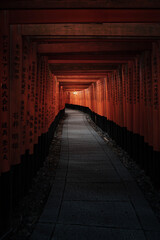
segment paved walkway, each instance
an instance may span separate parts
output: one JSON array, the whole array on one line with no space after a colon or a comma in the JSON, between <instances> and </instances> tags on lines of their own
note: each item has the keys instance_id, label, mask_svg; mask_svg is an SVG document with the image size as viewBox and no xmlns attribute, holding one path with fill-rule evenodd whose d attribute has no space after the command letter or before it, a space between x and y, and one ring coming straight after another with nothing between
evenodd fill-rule
<instances>
[{"instance_id":1,"label":"paved walkway","mask_svg":"<svg viewBox=\"0 0 160 240\"><path fill-rule=\"evenodd\" d=\"M103 140L92 128L88 123L84 114L78 111L66 109L67 116L63 126L61 156L56 175L55 182L52 188L48 201L40 218L36 228L32 235L31 240L147 240L160 240L160 225L150 207L128 171L122 164L118 158L109 148Z\"/></svg>"}]
</instances>

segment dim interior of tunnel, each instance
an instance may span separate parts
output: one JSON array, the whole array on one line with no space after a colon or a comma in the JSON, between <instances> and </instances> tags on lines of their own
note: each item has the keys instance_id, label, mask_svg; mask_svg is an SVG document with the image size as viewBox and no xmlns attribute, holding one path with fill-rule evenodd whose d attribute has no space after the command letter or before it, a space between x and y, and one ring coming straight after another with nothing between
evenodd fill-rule
<instances>
[{"instance_id":1,"label":"dim interior of tunnel","mask_svg":"<svg viewBox=\"0 0 160 240\"><path fill-rule=\"evenodd\" d=\"M88 113L96 124L109 134L122 147L127 151L130 155L146 172L150 177L155 185L159 187L160 181L159 173L160 165L160 42L160 3L156 0L152 2L148 0L142 2L135 0L132 4L127 1L117 1L116 6L114 1L52 1L8 1L0 2L0 20L1 24L0 33L0 118L0 188L1 200L0 204L1 214L0 218L1 228L1 236L11 228L11 214L15 204L25 193L30 187L32 178L41 166L48 153L49 145L58 122L64 113L65 105Z\"/></svg>"}]
</instances>

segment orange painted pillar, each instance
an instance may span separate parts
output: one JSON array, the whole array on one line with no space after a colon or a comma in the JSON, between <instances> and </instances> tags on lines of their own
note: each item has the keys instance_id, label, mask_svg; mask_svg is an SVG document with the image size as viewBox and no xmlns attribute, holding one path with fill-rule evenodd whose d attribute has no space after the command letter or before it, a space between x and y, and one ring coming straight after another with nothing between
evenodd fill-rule
<instances>
[{"instance_id":1,"label":"orange painted pillar","mask_svg":"<svg viewBox=\"0 0 160 240\"><path fill-rule=\"evenodd\" d=\"M123 146L123 131L122 131L124 126L123 121L123 103L122 86L122 69L118 69L117 72L117 104L118 102L117 107L118 119L117 134L118 140L120 145Z\"/></svg>"},{"instance_id":2,"label":"orange painted pillar","mask_svg":"<svg viewBox=\"0 0 160 240\"><path fill-rule=\"evenodd\" d=\"M159 177L160 157L160 112L159 98L160 90L160 69L159 65L160 63L160 59L159 55L160 53L159 49L158 42L154 42L156 43L153 43L152 54L152 84L153 107L152 113L153 113L153 157L152 171L151 176L155 182L155 183L159 185Z\"/></svg>"},{"instance_id":3,"label":"orange painted pillar","mask_svg":"<svg viewBox=\"0 0 160 240\"><path fill-rule=\"evenodd\" d=\"M41 122L42 126L41 124L42 128L42 134L46 133L45 132L45 100L46 84L46 76L45 69L46 71L45 66L45 59L43 56L42 65L42 120Z\"/></svg>"},{"instance_id":4,"label":"orange painted pillar","mask_svg":"<svg viewBox=\"0 0 160 240\"><path fill-rule=\"evenodd\" d=\"M59 112L60 107L59 104L59 83L56 79L56 116Z\"/></svg>"},{"instance_id":5,"label":"orange painted pillar","mask_svg":"<svg viewBox=\"0 0 160 240\"><path fill-rule=\"evenodd\" d=\"M132 103L133 95L132 93L133 89L133 66L132 62L129 62L128 65L128 87L127 92L128 90L127 97L127 127L130 132L134 131L133 130L133 107Z\"/></svg>"},{"instance_id":6,"label":"orange painted pillar","mask_svg":"<svg viewBox=\"0 0 160 240\"><path fill-rule=\"evenodd\" d=\"M38 137L40 137L42 133L42 101L43 85L43 80L42 75L43 77L43 71L42 66L43 62L42 57L38 59L38 76L37 76L39 84L38 97Z\"/></svg>"},{"instance_id":7,"label":"orange painted pillar","mask_svg":"<svg viewBox=\"0 0 160 240\"><path fill-rule=\"evenodd\" d=\"M120 127L124 127L124 123L123 112L123 96L122 81L122 72L123 71L119 70L118 75L118 82L119 82L118 86L119 98L118 96L119 100L119 123Z\"/></svg>"},{"instance_id":8,"label":"orange painted pillar","mask_svg":"<svg viewBox=\"0 0 160 240\"><path fill-rule=\"evenodd\" d=\"M159 126L158 133L159 131L159 136L158 145L159 143L158 151L160 151L160 41L158 41L158 75L159 73L158 82L158 104L159 118Z\"/></svg>"},{"instance_id":9,"label":"orange painted pillar","mask_svg":"<svg viewBox=\"0 0 160 240\"><path fill-rule=\"evenodd\" d=\"M54 118L55 120L56 112L56 78L57 77L53 76L53 108L54 114ZM69 102L71 100L70 97L70 92L69 95ZM70 102L69 103L70 105Z\"/></svg>"},{"instance_id":10,"label":"orange painted pillar","mask_svg":"<svg viewBox=\"0 0 160 240\"><path fill-rule=\"evenodd\" d=\"M45 80L46 78L45 82L46 80L45 95L45 133L47 133L49 128L49 79L48 72L49 74L48 70L49 72L48 67L48 60L45 56Z\"/></svg>"},{"instance_id":11,"label":"orange painted pillar","mask_svg":"<svg viewBox=\"0 0 160 240\"><path fill-rule=\"evenodd\" d=\"M124 126L126 129L127 125L127 118L126 113L127 115L126 107L127 91L127 73L128 69L127 64L126 65L122 65L122 80L123 96L123 112Z\"/></svg>"},{"instance_id":12,"label":"orange painted pillar","mask_svg":"<svg viewBox=\"0 0 160 240\"><path fill-rule=\"evenodd\" d=\"M26 150L29 151L30 145L30 109L31 105L30 101L31 103L30 97L31 99L31 47L29 42L28 60L28 74L27 89L27 110L26 125L27 130L26 133Z\"/></svg>"},{"instance_id":13,"label":"orange painted pillar","mask_svg":"<svg viewBox=\"0 0 160 240\"><path fill-rule=\"evenodd\" d=\"M0 21L1 25L0 30L0 83L0 181L1 185L0 192L0 220L1 232L2 234L10 230L11 226L12 206L12 181L10 168L11 164L10 153L10 100L10 57L9 53L10 49L10 37L8 11L4 11L0 10Z\"/></svg>"},{"instance_id":14,"label":"orange painted pillar","mask_svg":"<svg viewBox=\"0 0 160 240\"><path fill-rule=\"evenodd\" d=\"M10 123L9 119L10 119L9 107L10 99L9 92L10 86L9 65L10 60L9 62L10 57L9 56L10 36L9 31L8 16L8 12L6 11L1 11L0 14L0 21L1 23L0 34L0 83L1 88L0 89L0 116L1 114L0 121L0 173L1 175L1 172L9 172L11 163L10 158Z\"/></svg>"},{"instance_id":15,"label":"orange painted pillar","mask_svg":"<svg viewBox=\"0 0 160 240\"><path fill-rule=\"evenodd\" d=\"M106 102L106 117L108 121L109 119L109 91L108 87L109 77L107 74L105 81L105 88Z\"/></svg>"},{"instance_id":16,"label":"orange painted pillar","mask_svg":"<svg viewBox=\"0 0 160 240\"><path fill-rule=\"evenodd\" d=\"M30 43L29 56L29 65L28 86L28 90L27 109L27 128L28 130L26 135L27 147L28 151L29 149L29 154L31 154L32 155L34 151L34 129L35 111L35 85L37 72L36 71L37 64L36 61L36 49L35 45Z\"/></svg>"},{"instance_id":17,"label":"orange painted pillar","mask_svg":"<svg viewBox=\"0 0 160 240\"><path fill-rule=\"evenodd\" d=\"M139 58L138 56L134 59L133 66L133 156L134 160L138 162L139 150L139 136L138 138L139 130L139 103L140 105L139 97L140 99L139 95L140 79L140 74L139 67L140 69L139 62Z\"/></svg>"},{"instance_id":18,"label":"orange painted pillar","mask_svg":"<svg viewBox=\"0 0 160 240\"><path fill-rule=\"evenodd\" d=\"M159 84L159 73L160 75L159 66L160 62L158 56L158 45L157 43L153 43L152 58L152 73L153 89L153 93L152 91L153 97L153 145L154 151L160 151L160 136L159 131L160 127L159 118L159 88L158 90Z\"/></svg>"},{"instance_id":19,"label":"orange painted pillar","mask_svg":"<svg viewBox=\"0 0 160 240\"><path fill-rule=\"evenodd\" d=\"M117 71L118 70L114 71L114 100L115 98L114 105L115 108L114 115L115 113L114 117L114 121L117 125L118 123L118 86L117 75Z\"/></svg>"},{"instance_id":20,"label":"orange painted pillar","mask_svg":"<svg viewBox=\"0 0 160 240\"><path fill-rule=\"evenodd\" d=\"M29 56L29 44L27 39L25 38L24 37L22 44L22 73L21 90L21 107L20 105L21 111L21 118L20 116L21 124L21 141L20 143L21 155L24 155L26 150L26 134L27 130L26 126L27 118L27 109L28 91L28 82L29 64L28 58Z\"/></svg>"},{"instance_id":21,"label":"orange painted pillar","mask_svg":"<svg viewBox=\"0 0 160 240\"><path fill-rule=\"evenodd\" d=\"M103 107L104 117L107 117L107 94L106 90L107 86L107 80L105 76L104 80L104 84L103 93L104 97L103 102Z\"/></svg>"},{"instance_id":22,"label":"orange painted pillar","mask_svg":"<svg viewBox=\"0 0 160 240\"><path fill-rule=\"evenodd\" d=\"M111 84L112 94L112 121L115 122L116 120L115 121L116 117L115 106L116 99L116 95L115 80L115 70L112 74L112 75L111 79L112 78L111 82L112 80Z\"/></svg>"},{"instance_id":23,"label":"orange painted pillar","mask_svg":"<svg viewBox=\"0 0 160 240\"><path fill-rule=\"evenodd\" d=\"M123 96L123 120L124 124L123 135L123 145L126 151L127 149L128 140L127 137L127 106L128 90L128 64L124 64L126 65L122 65L122 80Z\"/></svg>"},{"instance_id":24,"label":"orange painted pillar","mask_svg":"<svg viewBox=\"0 0 160 240\"><path fill-rule=\"evenodd\" d=\"M143 137L144 137L144 111L145 106L144 103L144 81L145 75L144 60L144 55L141 55L140 62L140 113L139 117L140 115L139 121L140 119L140 136ZM140 146L142 150L142 148L144 146Z\"/></svg>"},{"instance_id":25,"label":"orange painted pillar","mask_svg":"<svg viewBox=\"0 0 160 240\"><path fill-rule=\"evenodd\" d=\"M152 108L153 104L152 91L152 70L151 57L151 53L150 51L146 51L145 54L145 65L146 71L145 69L146 87L145 91L146 93L146 106L145 110L146 128L146 140L144 152L145 154L145 159L146 159L144 167L145 167L146 172L150 174L152 166L153 160L152 151L153 153L153 147L152 149L153 143L153 119Z\"/></svg>"},{"instance_id":26,"label":"orange painted pillar","mask_svg":"<svg viewBox=\"0 0 160 240\"><path fill-rule=\"evenodd\" d=\"M13 165L21 163L20 162L20 158L21 150L20 152L21 134L21 125L20 127L21 121L21 110L21 92L22 66L22 41L20 29L18 26L11 26L11 30L12 40L11 44L12 48L11 63L12 68L11 69L11 102L11 119L11 161Z\"/></svg>"},{"instance_id":27,"label":"orange painted pillar","mask_svg":"<svg viewBox=\"0 0 160 240\"><path fill-rule=\"evenodd\" d=\"M140 132L140 123L139 119L140 109L140 62L139 57L138 55L134 62L133 75L133 79L134 77L133 82L133 130L134 134L139 134Z\"/></svg>"},{"instance_id":28,"label":"orange painted pillar","mask_svg":"<svg viewBox=\"0 0 160 240\"><path fill-rule=\"evenodd\" d=\"M111 78L110 74L107 75L106 88L107 102L106 110L107 114L107 119L110 120L111 120L111 82L110 78Z\"/></svg>"},{"instance_id":29,"label":"orange painted pillar","mask_svg":"<svg viewBox=\"0 0 160 240\"><path fill-rule=\"evenodd\" d=\"M148 50L146 53L145 51L145 77L146 81L145 88L145 96L146 100L145 101L146 105L145 112L145 118L146 122L145 126L146 130L146 134L145 139L147 143L151 146L152 146L153 138L153 134L152 136L153 131L152 127L153 128L152 124L153 120L152 111L152 78L151 61L151 54Z\"/></svg>"},{"instance_id":30,"label":"orange painted pillar","mask_svg":"<svg viewBox=\"0 0 160 240\"><path fill-rule=\"evenodd\" d=\"M34 123L34 144L38 144L39 130L39 109L40 105L39 101L40 95L40 61L38 57L36 60L35 58L36 62L35 77L35 106Z\"/></svg>"}]
</instances>

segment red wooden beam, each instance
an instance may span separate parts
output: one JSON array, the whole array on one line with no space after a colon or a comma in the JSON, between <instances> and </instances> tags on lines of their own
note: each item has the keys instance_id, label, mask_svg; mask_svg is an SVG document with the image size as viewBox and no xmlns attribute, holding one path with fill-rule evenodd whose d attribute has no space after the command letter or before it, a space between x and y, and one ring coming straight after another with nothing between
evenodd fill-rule
<instances>
[{"instance_id":1,"label":"red wooden beam","mask_svg":"<svg viewBox=\"0 0 160 240\"><path fill-rule=\"evenodd\" d=\"M48 61L50 65L51 64L63 63L63 64L67 63L71 64L69 63L73 64L71 63L127 63L128 60L119 60L114 59L110 60L50 60Z\"/></svg>"},{"instance_id":2,"label":"red wooden beam","mask_svg":"<svg viewBox=\"0 0 160 240\"><path fill-rule=\"evenodd\" d=\"M21 26L22 30L22 35L33 36L41 36L39 37L46 36L50 37L48 38L54 37L58 38L63 37L68 38L67 37L71 38L78 37L78 38L83 37L81 38L88 37L86 38L92 37L90 38L97 37L106 37L111 38L115 37L120 38L133 37L133 35L136 39L139 37L150 37L160 36L160 24L158 23L104 23L100 24L96 23L84 24L80 23L74 24L76 23L68 23L62 24L63 23L55 24L57 23L53 24L24 24ZM149 16L148 19L150 19Z\"/></svg>"},{"instance_id":3,"label":"red wooden beam","mask_svg":"<svg viewBox=\"0 0 160 240\"><path fill-rule=\"evenodd\" d=\"M69 87L64 87L63 86L64 90L73 91L77 91L80 90L78 91L85 89L86 89L90 86L67 86Z\"/></svg>"},{"instance_id":4,"label":"red wooden beam","mask_svg":"<svg viewBox=\"0 0 160 240\"><path fill-rule=\"evenodd\" d=\"M110 22L115 23L119 22L124 23L155 23L160 22L160 9L59 9L37 10L33 10L9 10L9 16L10 24L18 24L47 23L45 24L54 23L105 23Z\"/></svg>"},{"instance_id":5,"label":"red wooden beam","mask_svg":"<svg viewBox=\"0 0 160 240\"><path fill-rule=\"evenodd\" d=\"M58 82L63 83L74 83L72 82L77 83L85 83L83 84L95 82L98 80L100 79L95 80L97 79L78 79L80 78L74 79L69 79L71 78L67 79L58 79L57 77Z\"/></svg>"},{"instance_id":6,"label":"red wooden beam","mask_svg":"<svg viewBox=\"0 0 160 240\"><path fill-rule=\"evenodd\" d=\"M84 87L82 88L64 88L64 91L67 91L71 92L76 91L81 91L88 88L89 87Z\"/></svg>"},{"instance_id":7,"label":"red wooden beam","mask_svg":"<svg viewBox=\"0 0 160 240\"><path fill-rule=\"evenodd\" d=\"M90 78L94 79L98 79L101 78L106 77L106 74L104 73L100 73L100 72L93 75L94 74L87 72L89 73L83 73L76 75L72 73L69 74L69 73L62 72L62 73L57 74L57 79L65 79L63 78L67 79L76 78L81 79L85 78L85 79L89 78L90 80Z\"/></svg>"},{"instance_id":8,"label":"red wooden beam","mask_svg":"<svg viewBox=\"0 0 160 240\"><path fill-rule=\"evenodd\" d=\"M73 84L60 84L60 86L62 86L66 88L73 88L77 87L80 88L89 87L91 84L92 83L88 84L80 84L76 83L78 84L74 83L75 84L71 83Z\"/></svg>"},{"instance_id":9,"label":"red wooden beam","mask_svg":"<svg viewBox=\"0 0 160 240\"><path fill-rule=\"evenodd\" d=\"M73 62L74 63L79 60L95 60L93 61L99 60L96 62L103 62L103 60L106 61L113 63L120 62L125 62L131 60L132 60L136 57L135 56L139 55L140 52L134 52L126 54L123 52L119 53L110 55L112 54L110 53L105 55L93 54L93 53L88 55L84 54L80 54L72 55L73 54L65 55L61 54L57 55L47 55L49 60L49 63L54 63L55 60L55 63L58 63L59 61L60 60L65 63L65 62L67 63L68 61L69 60ZM67 61L65 61L66 59ZM74 61L75 60L77 61Z\"/></svg>"},{"instance_id":10,"label":"red wooden beam","mask_svg":"<svg viewBox=\"0 0 160 240\"><path fill-rule=\"evenodd\" d=\"M95 42L108 44L106 43L109 42L125 42L129 43L133 42L138 44L142 42L145 43L154 41L152 40L154 39L146 38L123 38L119 37L115 38L86 38L88 37L82 38L67 38L61 37L61 38L54 36L34 36L30 39L34 42L34 41L40 44L42 44L63 43L82 43ZM48 26L47 24L46 27Z\"/></svg>"},{"instance_id":11,"label":"red wooden beam","mask_svg":"<svg viewBox=\"0 0 160 240\"><path fill-rule=\"evenodd\" d=\"M57 71L59 72L68 71L74 73L78 71L78 72L85 71L91 71L96 72L100 71L115 70L120 65L117 63L112 64L108 63L87 63L89 64L83 63L57 63L53 64L49 64L51 70L53 74Z\"/></svg>"},{"instance_id":12,"label":"red wooden beam","mask_svg":"<svg viewBox=\"0 0 160 240\"><path fill-rule=\"evenodd\" d=\"M107 54L107 52L102 55L97 53L81 54L82 53L72 54L50 54L52 55L45 54L47 55L49 60L48 62L53 64L56 63L84 63L82 62L91 63L124 63L130 60L133 60L136 56L140 54L141 53L136 51L128 52L124 52L120 51L122 52L112 52L114 53L108 52Z\"/></svg>"},{"instance_id":13,"label":"red wooden beam","mask_svg":"<svg viewBox=\"0 0 160 240\"><path fill-rule=\"evenodd\" d=\"M65 83L60 83L61 86L67 86L65 87L70 86L88 86L93 82L88 83L84 83L74 82L67 82Z\"/></svg>"},{"instance_id":14,"label":"red wooden beam","mask_svg":"<svg viewBox=\"0 0 160 240\"><path fill-rule=\"evenodd\" d=\"M50 66L50 69L53 75L58 77L59 76L65 75L66 76L76 76L74 75L78 76L80 75L81 77L84 73L84 75L89 75L87 76L91 75L100 76L105 76L106 78L106 74L110 73L114 70L113 69L107 70L81 70L83 69L75 70L55 70L55 69L53 70Z\"/></svg>"},{"instance_id":15,"label":"red wooden beam","mask_svg":"<svg viewBox=\"0 0 160 240\"><path fill-rule=\"evenodd\" d=\"M80 52L78 53L87 52L107 52L126 51L140 51L148 49L151 49L152 45L152 43L150 42L141 41L127 42L129 41L117 42L110 41L106 42L79 42L63 43L43 44L39 44L38 47L38 52L43 53L67 53L76 52L74 53Z\"/></svg>"},{"instance_id":16,"label":"red wooden beam","mask_svg":"<svg viewBox=\"0 0 160 240\"><path fill-rule=\"evenodd\" d=\"M105 77L107 75L102 75L104 76L100 75L96 76L98 75L93 75L87 74L89 75L84 75L80 74L82 75L66 75L68 76L64 75L60 75L56 78L59 80L63 79L61 80L67 79L65 80L70 79L80 79L78 80L83 79L81 80L85 79L88 80L86 79L90 80L93 79L97 79Z\"/></svg>"},{"instance_id":17,"label":"red wooden beam","mask_svg":"<svg viewBox=\"0 0 160 240\"><path fill-rule=\"evenodd\" d=\"M0 2L0 6L1 8L5 8L22 9L22 8L29 9L34 9L32 8L41 9L47 8L49 9L66 8L64 9L75 8L103 8L101 9L106 8L106 9L111 8L128 8L126 9L133 8L143 8L141 9L148 8L160 8L160 4L159 0L147 0L143 1L137 0L132 1L124 0L123 1L119 0L115 1L97 0L93 1L94 0L68 0L70 1L62 0L58 0L50 1L52 0L38 1L34 0L30 1L26 0L8 0L6 1L2 1Z\"/></svg>"},{"instance_id":18,"label":"red wooden beam","mask_svg":"<svg viewBox=\"0 0 160 240\"><path fill-rule=\"evenodd\" d=\"M41 0L37 1L37 0L28 1L28 0L8 0L4 1L0 1L0 7L3 8L23 9L21 8L30 9L36 8L41 9L47 8L50 9L64 8L66 9L73 8L100 8L104 9L104 8L108 9L109 8L128 8L126 9L133 8L143 8L141 9L148 8L160 8L160 4L159 0L147 0L143 1L137 0L132 1L124 0L109 1L103 0L80 0L67 0L69 1L63 0L52 0L54 1L48 0L44 0L46 1Z\"/></svg>"}]
</instances>

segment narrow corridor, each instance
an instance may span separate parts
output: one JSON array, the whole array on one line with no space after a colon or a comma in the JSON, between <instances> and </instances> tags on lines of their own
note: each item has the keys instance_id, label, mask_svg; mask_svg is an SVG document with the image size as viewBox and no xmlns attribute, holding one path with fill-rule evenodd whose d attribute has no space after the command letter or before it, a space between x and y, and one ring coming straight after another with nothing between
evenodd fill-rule
<instances>
[{"instance_id":1,"label":"narrow corridor","mask_svg":"<svg viewBox=\"0 0 160 240\"><path fill-rule=\"evenodd\" d=\"M55 181L43 212L31 237L30 240L44 240L48 239L53 240L106 240L132 240L158 240L160 235L160 225L155 215L135 182L126 168L122 164L118 158L109 148L104 141L93 129L86 120L85 114L79 111L66 109L66 113L67 117L64 122L62 137L61 155L59 164L57 170Z\"/></svg>"},{"instance_id":2,"label":"narrow corridor","mask_svg":"<svg viewBox=\"0 0 160 240\"><path fill-rule=\"evenodd\" d=\"M159 240L159 224L136 184L139 180L136 176L134 181L119 159L113 153L109 146L113 140L134 162L147 177L156 190L160 191L160 0L133 1L123 0L60 0L9 0L0 2L0 150L0 240L7 238L17 231L17 226L27 222L26 232L21 231L25 236L14 239L26 240L32 231L32 226L36 223L26 216L26 221L22 217L25 207L19 214L20 221L15 221L14 216L17 207L29 193L33 186L34 179L45 164L56 128L60 121L64 116L65 107L81 110L89 115L92 121L112 139L108 144L101 139L88 123L83 113L75 111L67 110L68 117L64 125L61 157L55 181L50 197L33 235L33 239L43 240L68 239L138 239ZM160 220L160 206L159 195L156 203L146 187L146 199L153 200L152 208ZM47 184L49 190L52 184ZM43 203L39 197L38 203ZM36 208L41 211L34 201ZM33 209L32 215L36 215Z\"/></svg>"}]
</instances>

